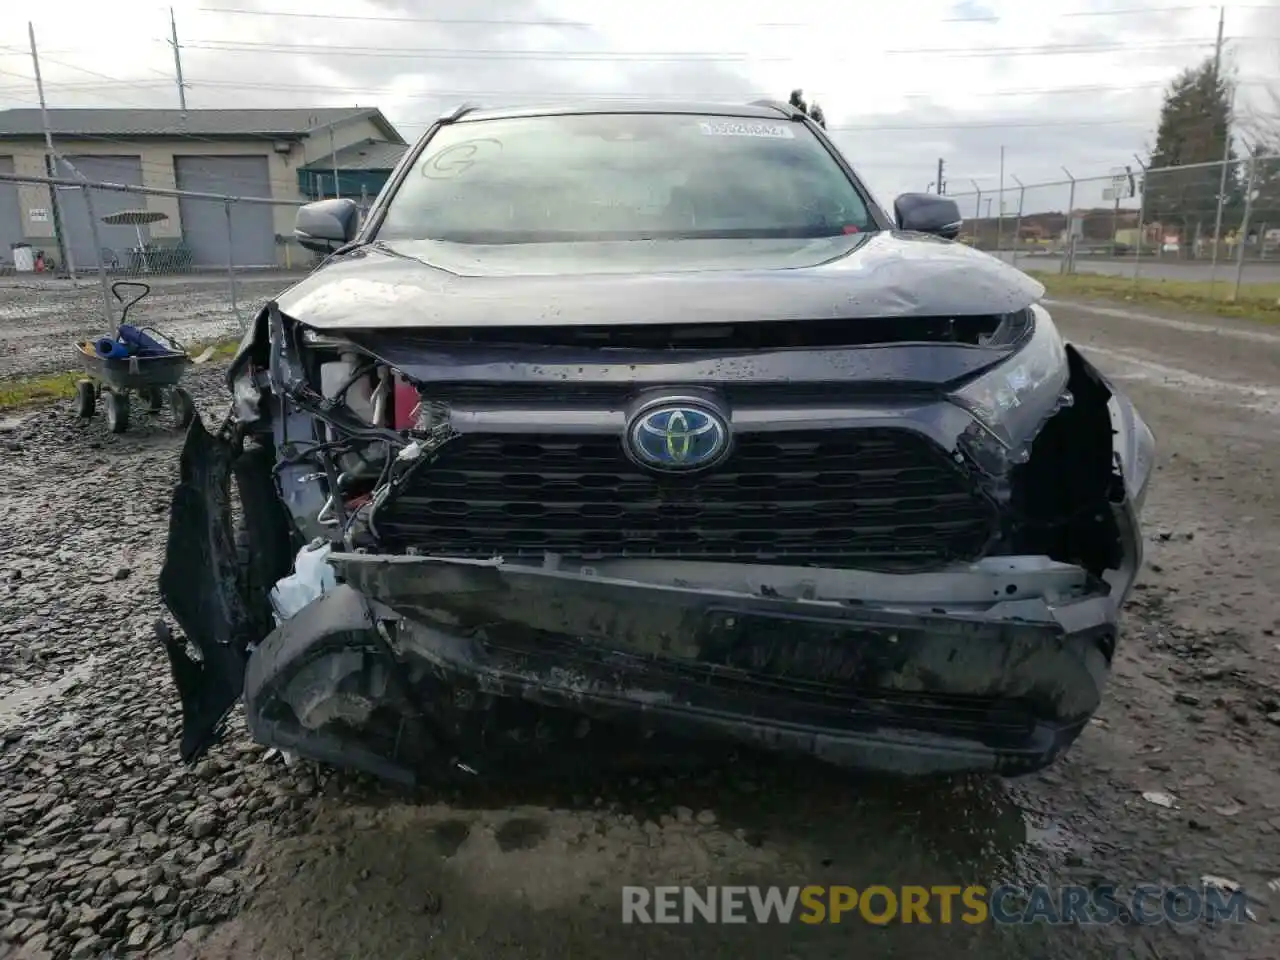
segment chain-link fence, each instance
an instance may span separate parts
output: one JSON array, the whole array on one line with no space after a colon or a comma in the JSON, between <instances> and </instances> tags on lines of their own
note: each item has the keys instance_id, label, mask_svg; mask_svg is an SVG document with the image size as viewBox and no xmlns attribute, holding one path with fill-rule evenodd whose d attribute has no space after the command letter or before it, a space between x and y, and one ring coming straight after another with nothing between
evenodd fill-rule
<instances>
[{"instance_id":1,"label":"chain-link fence","mask_svg":"<svg viewBox=\"0 0 1280 960\"><path fill-rule=\"evenodd\" d=\"M1106 176L1024 184L1015 177L1001 189L992 188L950 193L966 219L962 241L1000 255L1025 269L1187 281L1224 280L1233 284L1237 295L1242 284L1280 284L1280 157L1270 155L1223 163L1207 163L1165 168L1118 167Z\"/></svg>"},{"instance_id":2,"label":"chain-link fence","mask_svg":"<svg viewBox=\"0 0 1280 960\"><path fill-rule=\"evenodd\" d=\"M0 216L11 213L0 226L7 234L0 250L0 271L6 291L0 310L0 324L12 328L47 318L61 329L112 329L119 321L121 304L110 290L116 280L144 281L153 288L144 310L157 327L172 326L194 343L235 335L261 304L316 264L317 255L302 248L293 238L294 218L301 201L256 197L238 197L93 181L73 176L37 177L0 173Z\"/></svg>"}]
</instances>

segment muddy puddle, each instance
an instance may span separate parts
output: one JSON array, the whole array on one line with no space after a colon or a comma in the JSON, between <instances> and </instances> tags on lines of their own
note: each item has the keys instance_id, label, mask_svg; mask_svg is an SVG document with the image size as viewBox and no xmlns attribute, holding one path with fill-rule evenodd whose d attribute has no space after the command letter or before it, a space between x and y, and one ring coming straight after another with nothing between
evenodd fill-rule
<instances>
[{"instance_id":1,"label":"muddy puddle","mask_svg":"<svg viewBox=\"0 0 1280 960\"><path fill-rule=\"evenodd\" d=\"M629 927L618 937L624 887L835 886L968 885L1045 879L1047 859L1078 844L1064 825L1023 810L1005 785L994 781L866 782L814 767L753 760L691 778L587 778L555 788L478 787L442 797L372 796L335 778L318 787L317 814L304 835L263 843L249 868L254 906L191 953L206 958L286 955L287 944L307 941L318 957L551 956L520 945L536 943L561 955L636 957L846 956L856 941L859 956L914 956L921 945L951 956L1057 956L1032 947L1045 931L994 932L956 925L923 931L900 926L852 936L856 925L789 925Z\"/></svg>"}]
</instances>

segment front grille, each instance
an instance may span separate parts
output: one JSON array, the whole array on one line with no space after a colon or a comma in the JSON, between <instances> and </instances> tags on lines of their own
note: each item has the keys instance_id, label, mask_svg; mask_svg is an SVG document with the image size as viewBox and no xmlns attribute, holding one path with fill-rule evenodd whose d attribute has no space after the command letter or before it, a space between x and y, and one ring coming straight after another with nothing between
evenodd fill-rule
<instances>
[{"instance_id":1,"label":"front grille","mask_svg":"<svg viewBox=\"0 0 1280 960\"><path fill-rule=\"evenodd\" d=\"M719 467L691 477L656 476L630 462L617 436L519 435L465 435L446 443L434 463L421 468L400 495L379 510L376 527L385 547L418 547L436 554L470 557L539 558L548 552L589 559L634 558L793 564L912 571L979 557L996 524L994 508L942 449L914 431L879 428L738 436L732 455Z\"/></svg>"}]
</instances>

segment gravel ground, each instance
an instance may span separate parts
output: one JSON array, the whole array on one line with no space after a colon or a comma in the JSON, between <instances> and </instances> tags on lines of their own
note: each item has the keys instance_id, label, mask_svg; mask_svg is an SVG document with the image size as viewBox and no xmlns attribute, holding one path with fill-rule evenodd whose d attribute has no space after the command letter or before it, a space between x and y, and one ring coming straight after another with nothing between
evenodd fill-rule
<instances>
[{"instance_id":1,"label":"gravel ground","mask_svg":"<svg viewBox=\"0 0 1280 960\"><path fill-rule=\"evenodd\" d=\"M162 613L155 592L177 439L164 425L143 422L116 438L99 419L80 425L63 405L0 424L0 500L9 520L0 531L0 957L363 958L711 957L869 957L1276 958L1280 862L1280 522L1275 436L1280 414L1280 335L1226 321L1215 331L1192 319L1059 303L1059 321L1140 403L1159 435L1161 464L1146 512L1150 565L1127 613L1127 628L1104 708L1067 758L1047 772L1012 782L982 778L935 782L856 781L824 771L745 755L663 774L593 774L589 757L575 780L412 794L263 754L238 729L194 770L177 762L178 708L152 624ZM1252 924L1082 928L891 925L626 927L619 925L621 884L846 883L856 886L1014 881L1197 884L1206 873L1236 880L1256 899ZM217 369L199 368L189 382L205 411L222 412ZM1170 809L1143 800L1146 790L1170 794Z\"/></svg>"},{"instance_id":2,"label":"gravel ground","mask_svg":"<svg viewBox=\"0 0 1280 960\"><path fill-rule=\"evenodd\" d=\"M101 287L97 279L68 280L0 277L0 380L59 371L73 367L72 343L112 332L104 322ZM152 326L188 344L203 343L238 335L241 328L232 304L229 281L225 275L212 274L199 276L159 277L150 280L154 291L130 312L130 322ZM299 275L271 274L241 274L237 279L237 299L241 317L247 322L266 299L282 290ZM118 306L113 303L115 321L119 320Z\"/></svg>"}]
</instances>

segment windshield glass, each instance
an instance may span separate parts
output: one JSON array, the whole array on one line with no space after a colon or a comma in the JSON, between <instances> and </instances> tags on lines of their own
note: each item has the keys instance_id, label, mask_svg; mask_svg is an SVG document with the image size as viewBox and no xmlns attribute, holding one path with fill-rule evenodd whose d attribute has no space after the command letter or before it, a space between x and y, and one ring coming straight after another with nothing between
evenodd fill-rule
<instances>
[{"instance_id":1,"label":"windshield glass","mask_svg":"<svg viewBox=\"0 0 1280 960\"><path fill-rule=\"evenodd\" d=\"M390 202L377 239L429 239L495 244L589 240L824 237L877 229L857 189L817 138L804 125L791 121L673 114L591 114L474 121L444 126L434 135Z\"/></svg>"}]
</instances>

